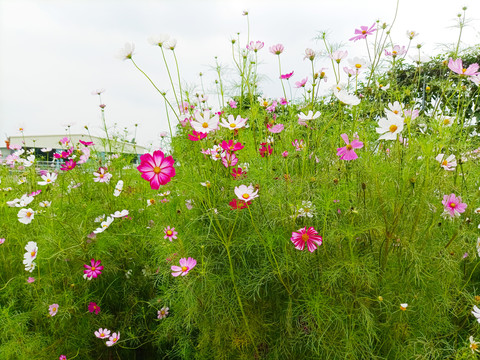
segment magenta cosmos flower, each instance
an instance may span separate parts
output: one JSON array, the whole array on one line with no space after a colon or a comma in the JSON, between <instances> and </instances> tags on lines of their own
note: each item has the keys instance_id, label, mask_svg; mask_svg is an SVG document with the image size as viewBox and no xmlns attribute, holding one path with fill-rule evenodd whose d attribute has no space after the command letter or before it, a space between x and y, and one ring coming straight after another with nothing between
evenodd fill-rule
<instances>
[{"instance_id":1,"label":"magenta cosmos flower","mask_svg":"<svg viewBox=\"0 0 480 360\"><path fill-rule=\"evenodd\" d=\"M70 161L67 161L61 165L61 170L64 171L69 171L76 167L76 162L72 160L68 160Z\"/></svg>"},{"instance_id":2,"label":"magenta cosmos flower","mask_svg":"<svg viewBox=\"0 0 480 360\"><path fill-rule=\"evenodd\" d=\"M452 218L456 216L460 216L460 212L461 213L465 212L467 205L468 204L460 202L462 201L460 197L457 198L453 193L449 195L444 195L442 203L444 206L445 212L447 212Z\"/></svg>"},{"instance_id":3,"label":"magenta cosmos flower","mask_svg":"<svg viewBox=\"0 0 480 360\"><path fill-rule=\"evenodd\" d=\"M104 266L100 266L101 260L96 261L93 259L91 259L91 266L90 266L86 264L83 266L87 269L85 271L84 269L84 274L86 274L88 278L89 277L97 278L97 276L101 274L101 270L103 270Z\"/></svg>"},{"instance_id":4,"label":"magenta cosmos flower","mask_svg":"<svg viewBox=\"0 0 480 360\"><path fill-rule=\"evenodd\" d=\"M313 252L318 246L322 245L323 241L322 237L318 235L318 232L312 227L307 228L305 227L302 229L300 229L296 232L292 232L291 240L295 246L296 249L300 250L304 250L306 244L310 252Z\"/></svg>"},{"instance_id":5,"label":"magenta cosmos flower","mask_svg":"<svg viewBox=\"0 0 480 360\"><path fill-rule=\"evenodd\" d=\"M367 35L371 35L377 30L373 27L375 27L375 22L369 29L368 26L361 26L360 29L355 29L355 34L357 34L357 35L349 39L349 41L355 41L363 39L366 39Z\"/></svg>"},{"instance_id":6,"label":"magenta cosmos flower","mask_svg":"<svg viewBox=\"0 0 480 360\"><path fill-rule=\"evenodd\" d=\"M172 241L172 239L177 239L177 236L178 232L176 232L174 227L172 228L169 227L171 226L167 226L164 230L164 231L165 234L164 239L168 239L168 240Z\"/></svg>"},{"instance_id":7,"label":"magenta cosmos flower","mask_svg":"<svg viewBox=\"0 0 480 360\"><path fill-rule=\"evenodd\" d=\"M355 153L354 149L361 148L363 147L363 142L359 141L360 140L354 139L350 144L347 134L342 134L341 136L344 141L346 144L346 146L341 148L337 148L337 155L341 157L339 158L342 160L353 160L358 158L358 155Z\"/></svg>"},{"instance_id":8,"label":"magenta cosmos flower","mask_svg":"<svg viewBox=\"0 0 480 360\"><path fill-rule=\"evenodd\" d=\"M141 177L150 182L151 189L158 190L160 185L164 185L168 183L175 174L175 170L173 166L174 162L172 156L165 157L164 152L157 150L153 152L153 156L150 154L143 154L140 158L141 163L136 169L142 173Z\"/></svg>"},{"instance_id":9,"label":"magenta cosmos flower","mask_svg":"<svg viewBox=\"0 0 480 360\"><path fill-rule=\"evenodd\" d=\"M293 70L291 73L287 73L287 74L280 75L280 79L283 79L288 80L293 76L294 72Z\"/></svg>"},{"instance_id":10,"label":"magenta cosmos flower","mask_svg":"<svg viewBox=\"0 0 480 360\"><path fill-rule=\"evenodd\" d=\"M89 312L93 313L94 311L97 316L100 311L100 306L99 306L94 302L90 302L88 306L88 307Z\"/></svg>"},{"instance_id":11,"label":"magenta cosmos flower","mask_svg":"<svg viewBox=\"0 0 480 360\"><path fill-rule=\"evenodd\" d=\"M451 57L449 60L448 66L450 70L460 75L471 76L475 76L479 74L478 69L479 71L479 66L477 63L471 64L468 68L464 68L463 65L462 60L461 58L454 60Z\"/></svg>"},{"instance_id":12,"label":"magenta cosmos flower","mask_svg":"<svg viewBox=\"0 0 480 360\"><path fill-rule=\"evenodd\" d=\"M171 266L172 274L175 278L176 277L180 275L184 276L188 274L188 273L192 268L196 266L196 260L190 257L188 259L186 258L181 258L179 261L180 266Z\"/></svg>"}]
</instances>

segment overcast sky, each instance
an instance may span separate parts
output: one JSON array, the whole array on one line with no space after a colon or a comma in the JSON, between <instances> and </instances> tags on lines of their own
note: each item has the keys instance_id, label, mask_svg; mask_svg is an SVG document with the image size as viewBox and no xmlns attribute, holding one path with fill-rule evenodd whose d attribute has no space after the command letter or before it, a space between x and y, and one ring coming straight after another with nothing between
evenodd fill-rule
<instances>
[{"instance_id":1,"label":"overcast sky","mask_svg":"<svg viewBox=\"0 0 480 360\"><path fill-rule=\"evenodd\" d=\"M162 98L130 61L119 60L116 56L126 42L133 42L135 46L134 60L161 89L168 90L170 85L163 63L160 49L149 44L147 40L150 36L165 33L178 40L176 54L179 61L182 80L191 89L201 93L199 73L204 73L203 82L211 105L218 109L217 96L213 93L215 74L211 68L215 63L214 56L228 68L233 69L230 40L240 32L242 47L246 45L247 24L242 12L248 9L250 21L250 40L262 40L266 47L259 51L259 72L265 75L261 88L267 97L280 97L282 92L278 76L278 59L267 51L269 46L282 42L286 50L281 56L283 73L295 71L293 82L311 75L310 62L303 60L304 50L308 47L318 51L323 50L322 44L314 40L319 31L328 30L331 42L338 43L343 42L350 55L366 56L365 42L354 43L347 41L361 25L371 25L378 19L391 24L395 11L396 0L359 0L275 1L247 0L199 1L173 0L169 1L43 0L0 0L0 134L2 143L9 136L19 134L18 128L23 126L26 135L53 134L65 134L66 124L72 124L71 133L83 133L85 124L97 135L102 136L98 97L90 94L95 89L107 89L102 95L108 127L128 128L132 139L134 124L138 123L137 142L142 145L159 145L158 134L168 129ZM462 36L464 46L480 43L480 0L400 0L398 16L391 34L395 44L407 45L406 30L415 30L421 34L412 43L421 43L426 53L432 55L440 52L440 44L455 43L458 37L458 29L452 27L463 6L468 6L467 17L472 20ZM168 62L174 67L172 52L166 52ZM333 83L330 78L325 87ZM315 68L323 67L320 61Z\"/></svg>"}]
</instances>

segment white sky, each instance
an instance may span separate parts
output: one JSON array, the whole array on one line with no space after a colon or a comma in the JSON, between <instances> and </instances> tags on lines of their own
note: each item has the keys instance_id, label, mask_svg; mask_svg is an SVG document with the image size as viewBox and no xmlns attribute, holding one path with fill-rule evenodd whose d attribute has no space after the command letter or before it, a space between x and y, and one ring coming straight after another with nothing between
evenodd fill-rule
<instances>
[{"instance_id":1,"label":"white sky","mask_svg":"<svg viewBox=\"0 0 480 360\"><path fill-rule=\"evenodd\" d=\"M279 97L282 93L278 75L277 57L268 52L269 46L282 42L286 50L281 56L283 73L295 71L292 84L307 76L311 79L310 61L303 61L304 49L309 47L319 51L324 47L313 39L320 30L330 30L330 42L343 42L350 55L366 56L365 41L354 43L347 41L361 25L371 25L377 19L391 23L395 10L396 0L371 0L263 1L259 0L185 1L58 0L0 0L0 133L2 144L7 136L19 134L18 128L23 126L26 135L49 134L65 134L65 124L72 124L71 133L83 133L87 124L93 133L102 136L98 98L90 94L94 89L105 88L102 100L106 105L107 125L121 129L126 127L133 132L135 122L139 124L136 141L142 145L159 146L158 134L168 129L162 98L129 61L117 60L116 55L125 42L134 42L136 47L134 58L138 65L150 75L160 89L168 90L170 86L159 48L149 44L146 39L153 35L166 33L177 39L176 55L179 61L182 80L201 94L199 72L203 72L205 89L210 98L210 105L218 106L213 90L215 74L210 68L215 64L214 56L218 56L219 62L233 69L230 39L240 32L242 44L246 45L247 24L242 12L248 9L250 16L250 40L262 40L266 45L259 53L259 72L267 77L260 86L267 97ZM480 0L400 0L398 17L392 32L394 44L407 45L406 30L415 30L421 34L412 43L423 43L426 54L431 55L440 52L439 45L456 42L459 29L451 27L462 7L467 6L467 18L473 19L462 38L464 46L480 43L479 27ZM318 62L316 69L330 64ZM167 60L173 60L169 50Z\"/></svg>"}]
</instances>

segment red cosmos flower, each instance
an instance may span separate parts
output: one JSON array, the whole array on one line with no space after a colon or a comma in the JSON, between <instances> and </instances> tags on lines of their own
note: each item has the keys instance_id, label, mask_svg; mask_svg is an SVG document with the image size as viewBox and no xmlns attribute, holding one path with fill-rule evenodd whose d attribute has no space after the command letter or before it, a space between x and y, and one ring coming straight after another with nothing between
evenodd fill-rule
<instances>
[{"instance_id":1,"label":"red cosmos flower","mask_svg":"<svg viewBox=\"0 0 480 360\"><path fill-rule=\"evenodd\" d=\"M231 206L231 210L239 209L243 209L248 207L248 205L251 205L251 201L245 202L246 201L241 201L236 198L235 198L228 204Z\"/></svg>"},{"instance_id":2,"label":"red cosmos flower","mask_svg":"<svg viewBox=\"0 0 480 360\"><path fill-rule=\"evenodd\" d=\"M80 140L78 141L85 146L87 146L87 147L95 144L92 142L88 142Z\"/></svg>"},{"instance_id":3,"label":"red cosmos flower","mask_svg":"<svg viewBox=\"0 0 480 360\"><path fill-rule=\"evenodd\" d=\"M227 142L228 141L223 141L220 145L222 148L223 149L229 152L232 152L240 150L244 148L244 146L239 142L238 142L234 144L234 140L230 140Z\"/></svg>"},{"instance_id":4,"label":"red cosmos flower","mask_svg":"<svg viewBox=\"0 0 480 360\"><path fill-rule=\"evenodd\" d=\"M243 168L234 168L232 171L231 175L236 179L242 178L246 177L246 172L241 169Z\"/></svg>"},{"instance_id":5,"label":"red cosmos flower","mask_svg":"<svg viewBox=\"0 0 480 360\"><path fill-rule=\"evenodd\" d=\"M207 133L203 133L193 130L192 134L188 134L188 138L192 141L198 141L205 138L207 135Z\"/></svg>"},{"instance_id":6,"label":"red cosmos flower","mask_svg":"<svg viewBox=\"0 0 480 360\"><path fill-rule=\"evenodd\" d=\"M168 183L175 174L175 170L173 166L174 162L172 156L165 157L164 152L157 150L153 152L153 156L150 154L144 154L140 157L141 163L136 169L142 173L141 177L150 182L151 189L158 190L160 185L164 185Z\"/></svg>"},{"instance_id":7,"label":"red cosmos flower","mask_svg":"<svg viewBox=\"0 0 480 360\"><path fill-rule=\"evenodd\" d=\"M89 312L93 313L94 311L97 316L100 311L100 306L99 306L94 302L90 302L88 306L88 307Z\"/></svg>"},{"instance_id":8,"label":"red cosmos flower","mask_svg":"<svg viewBox=\"0 0 480 360\"><path fill-rule=\"evenodd\" d=\"M273 148L271 146L264 142L265 143L261 143L262 147L259 150L261 156L264 157L272 154L273 150ZM267 148L266 146L267 144ZM267 153L268 151L268 155Z\"/></svg>"},{"instance_id":9,"label":"red cosmos flower","mask_svg":"<svg viewBox=\"0 0 480 360\"><path fill-rule=\"evenodd\" d=\"M61 165L61 170L64 171L69 171L76 167L76 162L72 160L68 160L70 161L67 161Z\"/></svg>"}]
</instances>

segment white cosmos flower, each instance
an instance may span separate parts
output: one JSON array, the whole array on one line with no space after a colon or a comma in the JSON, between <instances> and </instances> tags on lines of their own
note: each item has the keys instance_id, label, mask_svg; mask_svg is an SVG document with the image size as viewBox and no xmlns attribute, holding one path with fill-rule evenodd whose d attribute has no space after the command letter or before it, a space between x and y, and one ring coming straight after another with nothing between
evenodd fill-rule
<instances>
[{"instance_id":1,"label":"white cosmos flower","mask_svg":"<svg viewBox=\"0 0 480 360\"><path fill-rule=\"evenodd\" d=\"M448 171L454 171L457 165L456 159L454 154L453 154L448 157L444 159L445 155L443 154L439 154L435 159L440 163L441 167Z\"/></svg>"},{"instance_id":2,"label":"white cosmos flower","mask_svg":"<svg viewBox=\"0 0 480 360\"><path fill-rule=\"evenodd\" d=\"M37 243L33 241L29 241L25 247L26 254L25 252L24 257L26 261L31 262L37 257L38 248Z\"/></svg>"},{"instance_id":3,"label":"white cosmos flower","mask_svg":"<svg viewBox=\"0 0 480 360\"><path fill-rule=\"evenodd\" d=\"M224 119L219 123L220 126L233 130L245 127L247 119L248 118L241 118L240 114L235 119L233 115L228 115L228 120Z\"/></svg>"},{"instance_id":4,"label":"white cosmos flower","mask_svg":"<svg viewBox=\"0 0 480 360\"><path fill-rule=\"evenodd\" d=\"M124 184L122 180L119 180L116 185L115 187L114 194L112 194L116 197L118 197L121 193L123 189L123 184Z\"/></svg>"},{"instance_id":5,"label":"white cosmos flower","mask_svg":"<svg viewBox=\"0 0 480 360\"><path fill-rule=\"evenodd\" d=\"M115 219L111 217L107 217L106 221L104 221L102 222L100 227L93 231L96 234L101 233L107 229L111 224L114 220Z\"/></svg>"},{"instance_id":6,"label":"white cosmos flower","mask_svg":"<svg viewBox=\"0 0 480 360\"><path fill-rule=\"evenodd\" d=\"M35 160L35 155L28 155L26 159L22 159L23 164L25 167L29 167L32 166Z\"/></svg>"},{"instance_id":7,"label":"white cosmos flower","mask_svg":"<svg viewBox=\"0 0 480 360\"><path fill-rule=\"evenodd\" d=\"M46 153L44 152L48 152L52 151L52 148L41 148L40 151Z\"/></svg>"},{"instance_id":8,"label":"white cosmos flower","mask_svg":"<svg viewBox=\"0 0 480 360\"><path fill-rule=\"evenodd\" d=\"M152 36L148 38L148 42L153 45L162 47L162 45L171 37L167 34L160 34L158 35Z\"/></svg>"},{"instance_id":9,"label":"white cosmos flower","mask_svg":"<svg viewBox=\"0 0 480 360\"><path fill-rule=\"evenodd\" d=\"M113 214L111 214L111 217L114 218L118 218L127 216L129 213L129 211L127 210L123 210L121 211L117 211Z\"/></svg>"},{"instance_id":10,"label":"white cosmos flower","mask_svg":"<svg viewBox=\"0 0 480 360\"><path fill-rule=\"evenodd\" d=\"M440 124L446 127L451 127L455 121L455 117L448 116L442 115L440 115L438 119L439 119Z\"/></svg>"},{"instance_id":11,"label":"white cosmos flower","mask_svg":"<svg viewBox=\"0 0 480 360\"><path fill-rule=\"evenodd\" d=\"M46 175L42 175L41 177L43 181L38 182L39 185L44 185L53 184L56 180L58 175L56 173L52 172L53 173L47 173Z\"/></svg>"},{"instance_id":12,"label":"white cosmos flower","mask_svg":"<svg viewBox=\"0 0 480 360\"><path fill-rule=\"evenodd\" d=\"M382 134L379 138L379 140L397 140L397 134L400 134L403 130L404 122L403 118L390 112L387 112L387 118L381 118L378 123L379 127L375 129L377 133Z\"/></svg>"},{"instance_id":13,"label":"white cosmos flower","mask_svg":"<svg viewBox=\"0 0 480 360\"><path fill-rule=\"evenodd\" d=\"M135 49L135 45L132 43L125 43L125 44L124 48L120 49L117 56L118 56L118 58L122 60L131 59L134 51Z\"/></svg>"},{"instance_id":14,"label":"white cosmos flower","mask_svg":"<svg viewBox=\"0 0 480 360\"><path fill-rule=\"evenodd\" d=\"M314 115L312 110L310 110L307 115L302 112L301 111L298 115L298 123L301 125L307 126L307 125L306 121L311 120L313 120L317 118L321 115L319 111L317 111Z\"/></svg>"},{"instance_id":15,"label":"white cosmos flower","mask_svg":"<svg viewBox=\"0 0 480 360\"><path fill-rule=\"evenodd\" d=\"M49 207L51 206L51 202L49 201L43 201L39 203L39 206L42 207Z\"/></svg>"},{"instance_id":16,"label":"white cosmos flower","mask_svg":"<svg viewBox=\"0 0 480 360\"><path fill-rule=\"evenodd\" d=\"M239 200L247 202L254 199L259 196L258 195L258 190L254 191L254 187L251 185L248 186L244 185L240 185L234 189L235 194Z\"/></svg>"},{"instance_id":17,"label":"white cosmos flower","mask_svg":"<svg viewBox=\"0 0 480 360\"><path fill-rule=\"evenodd\" d=\"M203 133L208 133L218 129L219 119L218 113L210 118L210 110L204 110L203 117L199 110L195 114L195 120L191 120L191 125L195 131Z\"/></svg>"},{"instance_id":18,"label":"white cosmos flower","mask_svg":"<svg viewBox=\"0 0 480 360\"><path fill-rule=\"evenodd\" d=\"M20 209L17 215L18 217L18 221L24 224L28 224L31 223L31 222L34 217L35 212L30 208L28 209L22 209L24 208Z\"/></svg>"},{"instance_id":19,"label":"white cosmos flower","mask_svg":"<svg viewBox=\"0 0 480 360\"><path fill-rule=\"evenodd\" d=\"M473 307L473 311L471 312L475 317L480 324L480 310L475 304Z\"/></svg>"},{"instance_id":20,"label":"white cosmos flower","mask_svg":"<svg viewBox=\"0 0 480 360\"><path fill-rule=\"evenodd\" d=\"M403 115L403 111L402 106L398 101L395 101L393 104L391 103L388 104L388 109L384 109L387 114L389 111L396 115L402 116Z\"/></svg>"},{"instance_id":21,"label":"white cosmos flower","mask_svg":"<svg viewBox=\"0 0 480 360\"><path fill-rule=\"evenodd\" d=\"M338 100L344 104L348 105L352 105L354 106L359 104L360 103L360 99L354 95L350 94L345 90L336 90L336 88L335 88L333 93Z\"/></svg>"},{"instance_id":22,"label":"white cosmos flower","mask_svg":"<svg viewBox=\"0 0 480 360\"><path fill-rule=\"evenodd\" d=\"M105 217L105 214L104 214L100 216L97 217L97 219L96 217L94 221L97 222L102 222Z\"/></svg>"},{"instance_id":23,"label":"white cosmos flower","mask_svg":"<svg viewBox=\"0 0 480 360\"><path fill-rule=\"evenodd\" d=\"M25 267L25 271L31 272L35 269L36 265L36 263L34 262L29 262L25 260L23 260L23 263Z\"/></svg>"},{"instance_id":24,"label":"white cosmos flower","mask_svg":"<svg viewBox=\"0 0 480 360\"><path fill-rule=\"evenodd\" d=\"M163 47L166 49L174 50L177 44L177 40L175 39L170 39L163 43Z\"/></svg>"}]
</instances>

